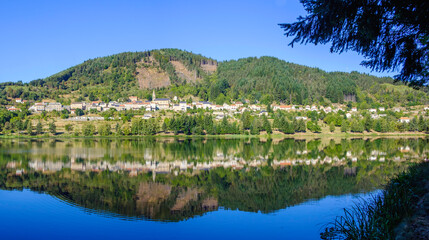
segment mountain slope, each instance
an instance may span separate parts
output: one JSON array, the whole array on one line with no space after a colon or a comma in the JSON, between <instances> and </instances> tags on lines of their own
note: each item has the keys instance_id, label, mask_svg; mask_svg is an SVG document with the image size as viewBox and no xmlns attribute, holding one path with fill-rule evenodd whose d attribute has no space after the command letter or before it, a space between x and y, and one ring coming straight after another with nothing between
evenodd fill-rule
<instances>
[{"instance_id":1,"label":"mountain slope","mask_svg":"<svg viewBox=\"0 0 429 240\"><path fill-rule=\"evenodd\" d=\"M6 83L0 84L0 90L3 94L0 100L3 104L7 97L12 98L20 97L24 99L37 100L44 98L52 98L63 102L71 98L73 100L100 99L104 101L124 99L131 95L135 95L141 98L150 98L151 89L157 89L158 96L177 96L182 97L192 95L221 104L226 101L239 100L259 101L263 103L267 103L275 101L289 104L336 103L352 101L367 105L382 104L391 106L396 105L412 105L429 103L429 99L426 86L419 90L412 89L401 83L395 83L392 78L381 78L360 73L328 72L318 69L291 63L272 57L253 57L221 62L200 55L177 49L161 49L142 52L127 52L105 57L96 58L87 61L46 78L32 81L28 84L16 83Z\"/></svg>"},{"instance_id":2,"label":"mountain slope","mask_svg":"<svg viewBox=\"0 0 429 240\"><path fill-rule=\"evenodd\" d=\"M142 52L127 52L100 58L92 59L44 79L32 81L29 85L38 86L43 86L62 89L78 90L83 87L97 85L106 86L110 86L116 89L121 85L121 89L116 90L128 90L132 87L151 88L151 84L156 85L157 74L160 74L160 80L170 83L169 84L161 83L160 86L165 87L171 84L181 84L189 79L186 73L190 72L195 76L192 80L200 79L206 75L205 65L212 65L216 66L217 61L198 55L176 49L162 49ZM146 75L144 71L149 72ZM139 84L135 81L138 80Z\"/></svg>"},{"instance_id":3,"label":"mountain slope","mask_svg":"<svg viewBox=\"0 0 429 240\"><path fill-rule=\"evenodd\" d=\"M351 100L355 100L358 88L366 90L374 84L388 83L393 84L393 79L389 78L379 78L355 72L350 73L336 72L329 73L318 69L290 63L271 57L262 57L260 58L250 58L228 61L219 64L218 73L220 79L227 79L231 87L236 89L239 93L249 92L271 94L275 100L298 104L317 101L321 98L326 98L333 102L343 102L348 96Z\"/></svg>"}]
</instances>

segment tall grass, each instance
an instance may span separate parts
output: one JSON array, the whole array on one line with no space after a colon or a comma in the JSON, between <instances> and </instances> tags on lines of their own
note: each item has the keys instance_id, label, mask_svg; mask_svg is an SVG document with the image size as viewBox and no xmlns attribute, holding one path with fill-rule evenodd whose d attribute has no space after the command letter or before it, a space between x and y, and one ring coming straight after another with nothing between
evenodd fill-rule
<instances>
[{"instance_id":1,"label":"tall grass","mask_svg":"<svg viewBox=\"0 0 429 240\"><path fill-rule=\"evenodd\" d=\"M334 221L326 226L325 230L321 234L321 239L394 239L394 230L404 218L409 217L413 214L414 207L419 199L425 192L425 183L429 177L429 163L425 162L411 166L407 171L400 174L389 182L381 193L372 197L368 200L361 200L352 207L348 209L344 209L344 215L336 217Z\"/></svg>"}]
</instances>

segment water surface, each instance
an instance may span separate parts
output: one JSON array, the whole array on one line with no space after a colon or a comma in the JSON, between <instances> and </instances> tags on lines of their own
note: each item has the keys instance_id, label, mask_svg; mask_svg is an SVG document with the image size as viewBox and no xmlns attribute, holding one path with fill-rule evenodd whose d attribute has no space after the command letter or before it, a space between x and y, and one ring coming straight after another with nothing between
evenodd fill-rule
<instances>
[{"instance_id":1,"label":"water surface","mask_svg":"<svg viewBox=\"0 0 429 240\"><path fill-rule=\"evenodd\" d=\"M130 139L0 140L0 229L3 237L16 239L41 238L61 238L78 239L103 238L107 239L131 237L154 239L176 238L199 239L230 239L234 238L313 239L318 238L322 227L359 198L365 198L377 192L388 179L406 168L410 164L426 157L428 152L427 139L420 138L356 139L269 140L249 139L191 139L146 138Z\"/></svg>"}]
</instances>

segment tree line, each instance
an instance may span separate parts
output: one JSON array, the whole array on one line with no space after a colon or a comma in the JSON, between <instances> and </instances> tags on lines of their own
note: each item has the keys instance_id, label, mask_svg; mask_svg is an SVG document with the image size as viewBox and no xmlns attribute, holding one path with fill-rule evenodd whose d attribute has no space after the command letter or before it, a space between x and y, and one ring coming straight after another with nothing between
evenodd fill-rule
<instances>
[{"instance_id":1,"label":"tree line","mask_svg":"<svg viewBox=\"0 0 429 240\"><path fill-rule=\"evenodd\" d=\"M190 111L166 117L143 119L137 115L139 111L128 111L122 112L110 111L102 112L105 120L102 124L89 121L78 125L70 123L65 124L63 133L78 136L107 136L114 135L131 136L165 134L206 135L240 134L247 135L272 134L276 131L285 134L306 133L304 132L321 133L323 128L328 129L323 131L336 132L337 128L342 133L350 132L354 133L375 132L383 133L392 132L429 132L429 120L421 115L409 119L409 123L399 121L401 114L389 111L384 116L375 119L367 112L347 118L345 112L329 113L311 111L304 113L295 113L279 111L259 116L248 111L232 116L216 116L209 112L189 110ZM66 113L42 113L35 118L28 112L11 112L4 109L0 111L0 129L3 134L16 134L39 135L47 134L58 135L56 117L64 115Z\"/></svg>"}]
</instances>

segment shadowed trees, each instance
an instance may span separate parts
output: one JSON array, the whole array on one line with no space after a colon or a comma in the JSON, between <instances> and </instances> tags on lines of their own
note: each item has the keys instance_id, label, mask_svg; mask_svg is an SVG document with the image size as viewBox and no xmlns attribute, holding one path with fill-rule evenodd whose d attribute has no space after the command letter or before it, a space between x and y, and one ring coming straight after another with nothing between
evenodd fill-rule
<instances>
[{"instance_id":1,"label":"shadowed trees","mask_svg":"<svg viewBox=\"0 0 429 240\"><path fill-rule=\"evenodd\" d=\"M365 1L353 0L349 1L335 0L301 0L308 15L299 17L296 22L279 24L284 30L287 37L292 36L294 37L290 44L292 47L296 43L331 44L330 51L339 53L349 50L355 51L364 56L367 60L361 63L375 71L391 71L400 69L400 74L395 77L400 80L408 82L414 85L420 86L428 82L429 70L428 60L429 52L429 13L429 2L424 0L413 1L391 0L375 0Z\"/></svg>"}]
</instances>

